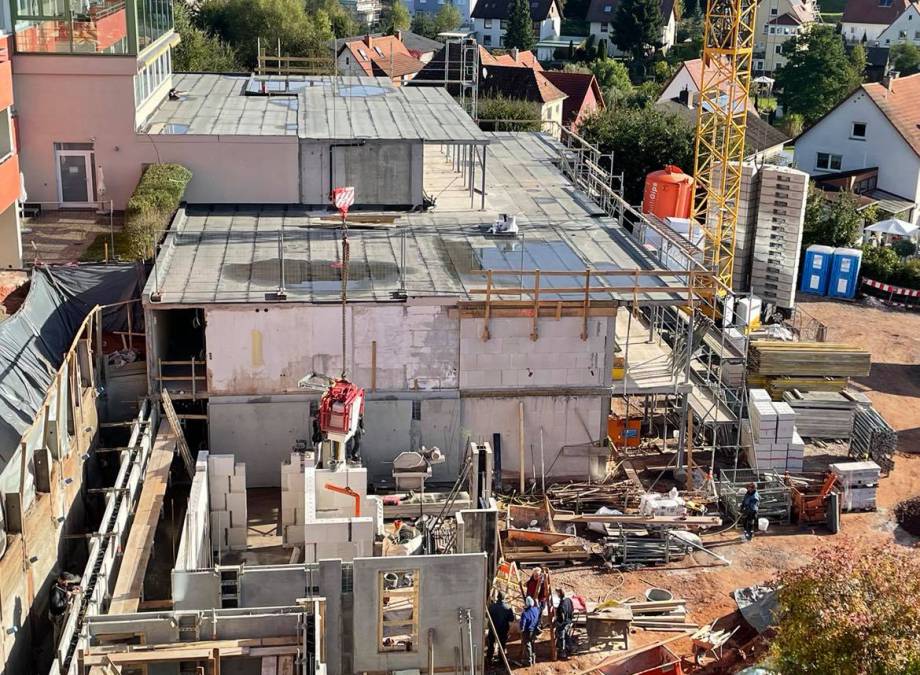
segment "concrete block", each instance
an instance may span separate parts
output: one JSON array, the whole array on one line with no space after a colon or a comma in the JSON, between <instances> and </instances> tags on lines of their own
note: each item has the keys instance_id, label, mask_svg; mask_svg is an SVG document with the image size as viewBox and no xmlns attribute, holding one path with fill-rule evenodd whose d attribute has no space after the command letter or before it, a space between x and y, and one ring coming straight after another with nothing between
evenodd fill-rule
<instances>
[{"instance_id":1,"label":"concrete block","mask_svg":"<svg viewBox=\"0 0 920 675\"><path fill-rule=\"evenodd\" d=\"M230 477L211 474L209 471L208 482L209 497L212 503L224 497L230 490Z\"/></svg>"},{"instance_id":2,"label":"concrete block","mask_svg":"<svg viewBox=\"0 0 920 675\"><path fill-rule=\"evenodd\" d=\"M231 476L229 478L229 489L231 493L240 493L245 494L246 490L246 482L245 471L241 472L236 472Z\"/></svg>"},{"instance_id":3,"label":"concrete block","mask_svg":"<svg viewBox=\"0 0 920 675\"><path fill-rule=\"evenodd\" d=\"M515 387L519 385L518 375L520 371L511 369L506 369L501 371L501 385L506 386Z\"/></svg>"},{"instance_id":4,"label":"concrete block","mask_svg":"<svg viewBox=\"0 0 920 675\"><path fill-rule=\"evenodd\" d=\"M229 511L212 511L210 514L210 528L212 535L212 539L215 534L227 529L230 526Z\"/></svg>"},{"instance_id":5,"label":"concrete block","mask_svg":"<svg viewBox=\"0 0 920 675\"><path fill-rule=\"evenodd\" d=\"M289 473L284 476L284 482L281 487L286 488L281 492L288 491L294 493L303 494L305 490L305 484L304 473L300 471L293 473Z\"/></svg>"},{"instance_id":6,"label":"concrete block","mask_svg":"<svg viewBox=\"0 0 920 675\"><path fill-rule=\"evenodd\" d=\"M220 455L210 454L208 459L209 463L209 472L211 476L223 476L228 477L234 474L235 462L235 456L227 454Z\"/></svg>"},{"instance_id":7,"label":"concrete block","mask_svg":"<svg viewBox=\"0 0 920 675\"><path fill-rule=\"evenodd\" d=\"M304 525L290 525L285 527L283 531L284 533L282 539L283 543L287 545L292 545L303 544L305 540L304 535Z\"/></svg>"},{"instance_id":8,"label":"concrete block","mask_svg":"<svg viewBox=\"0 0 920 675\"><path fill-rule=\"evenodd\" d=\"M247 543L247 527L232 527L228 529L228 545L233 550L245 550Z\"/></svg>"}]
</instances>

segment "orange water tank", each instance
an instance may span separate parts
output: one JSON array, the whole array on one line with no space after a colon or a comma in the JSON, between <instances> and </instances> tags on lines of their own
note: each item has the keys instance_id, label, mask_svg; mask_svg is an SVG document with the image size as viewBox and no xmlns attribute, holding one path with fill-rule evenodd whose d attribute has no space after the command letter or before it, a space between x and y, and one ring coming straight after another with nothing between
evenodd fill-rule
<instances>
[{"instance_id":1,"label":"orange water tank","mask_svg":"<svg viewBox=\"0 0 920 675\"><path fill-rule=\"evenodd\" d=\"M684 218L689 218L691 211L693 196L693 178L684 173L678 166L668 165L662 170L657 171L647 174L644 191L642 212L653 214L661 218L675 217Z\"/></svg>"}]
</instances>

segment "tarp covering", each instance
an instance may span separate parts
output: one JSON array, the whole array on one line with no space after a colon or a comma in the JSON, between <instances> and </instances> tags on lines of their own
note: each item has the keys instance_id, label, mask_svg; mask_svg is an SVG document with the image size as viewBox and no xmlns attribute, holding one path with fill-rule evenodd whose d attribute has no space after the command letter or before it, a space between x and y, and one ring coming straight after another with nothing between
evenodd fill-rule
<instances>
[{"instance_id":1,"label":"tarp covering","mask_svg":"<svg viewBox=\"0 0 920 675\"><path fill-rule=\"evenodd\" d=\"M94 306L111 304L139 297L144 279L143 267L135 264L87 264L83 265L34 268L30 283L30 287L24 304L13 316L0 324L0 472L5 467L17 448L22 436L32 424L45 398L52 381L82 322ZM103 329L109 331L126 329L127 319L125 307L118 307L103 311ZM138 313L131 317L134 326L140 326L142 321Z\"/></svg>"}]
</instances>

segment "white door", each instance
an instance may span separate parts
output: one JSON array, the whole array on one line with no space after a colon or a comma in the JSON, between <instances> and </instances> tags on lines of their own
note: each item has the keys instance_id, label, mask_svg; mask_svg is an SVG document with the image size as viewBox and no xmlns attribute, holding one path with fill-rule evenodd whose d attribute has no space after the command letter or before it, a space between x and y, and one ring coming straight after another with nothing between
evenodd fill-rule
<instances>
[{"instance_id":1,"label":"white door","mask_svg":"<svg viewBox=\"0 0 920 675\"><path fill-rule=\"evenodd\" d=\"M89 150L59 150L55 152L58 177L58 195L61 206L89 206L95 202L95 193L93 183L93 153Z\"/></svg>"}]
</instances>

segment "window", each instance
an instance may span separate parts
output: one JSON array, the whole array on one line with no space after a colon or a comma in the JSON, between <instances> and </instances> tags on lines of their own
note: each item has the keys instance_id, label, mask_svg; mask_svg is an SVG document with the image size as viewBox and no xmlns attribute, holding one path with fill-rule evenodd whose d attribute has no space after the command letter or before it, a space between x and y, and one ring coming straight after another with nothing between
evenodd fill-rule
<instances>
[{"instance_id":1,"label":"window","mask_svg":"<svg viewBox=\"0 0 920 675\"><path fill-rule=\"evenodd\" d=\"M159 87L171 77L171 51L167 49L155 59L144 66L142 70L135 75L134 82L136 108L140 107Z\"/></svg>"},{"instance_id":2,"label":"window","mask_svg":"<svg viewBox=\"0 0 920 675\"><path fill-rule=\"evenodd\" d=\"M507 28L507 20L501 18L500 23L500 29L502 30L506 30Z\"/></svg>"},{"instance_id":3,"label":"window","mask_svg":"<svg viewBox=\"0 0 920 675\"><path fill-rule=\"evenodd\" d=\"M828 170L837 171L841 170L842 164L842 156L828 153L817 153L816 168L822 170Z\"/></svg>"},{"instance_id":4,"label":"window","mask_svg":"<svg viewBox=\"0 0 920 675\"><path fill-rule=\"evenodd\" d=\"M483 45L486 46L491 46L492 42L492 36L489 34L487 34L483 36Z\"/></svg>"},{"instance_id":5,"label":"window","mask_svg":"<svg viewBox=\"0 0 920 675\"><path fill-rule=\"evenodd\" d=\"M904 30L900 31L899 32L899 39L906 39L907 37L907 32Z\"/></svg>"},{"instance_id":6,"label":"window","mask_svg":"<svg viewBox=\"0 0 920 675\"><path fill-rule=\"evenodd\" d=\"M782 44L779 44L775 45L775 54L780 55L782 54Z\"/></svg>"},{"instance_id":7,"label":"window","mask_svg":"<svg viewBox=\"0 0 920 675\"><path fill-rule=\"evenodd\" d=\"M491 29L492 27L492 19L484 19L484 28L487 29Z\"/></svg>"},{"instance_id":8,"label":"window","mask_svg":"<svg viewBox=\"0 0 920 675\"><path fill-rule=\"evenodd\" d=\"M378 652L417 652L419 647L418 641L419 619L419 569L378 571Z\"/></svg>"},{"instance_id":9,"label":"window","mask_svg":"<svg viewBox=\"0 0 920 675\"><path fill-rule=\"evenodd\" d=\"M608 14L612 13L612 5L605 5L603 9L604 13Z\"/></svg>"},{"instance_id":10,"label":"window","mask_svg":"<svg viewBox=\"0 0 920 675\"><path fill-rule=\"evenodd\" d=\"M605 23L602 23L600 29L601 33L608 33L608 30L609 24Z\"/></svg>"},{"instance_id":11,"label":"window","mask_svg":"<svg viewBox=\"0 0 920 675\"><path fill-rule=\"evenodd\" d=\"M920 31L915 31L914 36L914 40L920 40Z\"/></svg>"},{"instance_id":12,"label":"window","mask_svg":"<svg viewBox=\"0 0 920 675\"><path fill-rule=\"evenodd\" d=\"M771 8L770 13L771 16L776 16L778 13L778 8Z\"/></svg>"},{"instance_id":13,"label":"window","mask_svg":"<svg viewBox=\"0 0 920 675\"><path fill-rule=\"evenodd\" d=\"M769 29L769 34L773 35L776 31L776 27L774 26L770 26Z\"/></svg>"},{"instance_id":14,"label":"window","mask_svg":"<svg viewBox=\"0 0 920 675\"><path fill-rule=\"evenodd\" d=\"M879 0L879 6L882 7L891 7L892 5L892 0Z\"/></svg>"},{"instance_id":15,"label":"window","mask_svg":"<svg viewBox=\"0 0 920 675\"><path fill-rule=\"evenodd\" d=\"M866 123L858 122L854 122L852 125L851 137L858 139L865 139L867 127Z\"/></svg>"}]
</instances>

